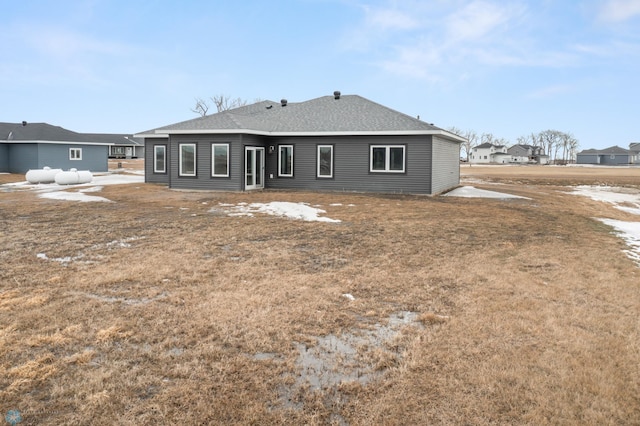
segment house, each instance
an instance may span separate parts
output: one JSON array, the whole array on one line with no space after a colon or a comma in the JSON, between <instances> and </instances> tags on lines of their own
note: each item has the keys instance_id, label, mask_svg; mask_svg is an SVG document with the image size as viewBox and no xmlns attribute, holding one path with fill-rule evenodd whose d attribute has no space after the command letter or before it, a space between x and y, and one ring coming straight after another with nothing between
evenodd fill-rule
<instances>
[{"instance_id":1,"label":"house","mask_svg":"<svg viewBox=\"0 0 640 426\"><path fill-rule=\"evenodd\" d=\"M123 134L84 134L91 140L97 142L101 142L109 145L108 157L115 159L127 159L144 158L144 141L131 135Z\"/></svg>"},{"instance_id":2,"label":"house","mask_svg":"<svg viewBox=\"0 0 640 426\"><path fill-rule=\"evenodd\" d=\"M584 150L577 154L576 163L581 164L610 165L627 165L636 163L638 159L638 155L634 151L625 149L617 146L613 146L602 150L592 149Z\"/></svg>"},{"instance_id":3,"label":"house","mask_svg":"<svg viewBox=\"0 0 640 426\"><path fill-rule=\"evenodd\" d=\"M17 173L25 173L31 169L41 169L46 166L53 168L86 170L101 172L108 170L108 143L99 141L88 135L78 133L45 123L28 123L24 121L20 123L0 123L0 172Z\"/></svg>"},{"instance_id":4,"label":"house","mask_svg":"<svg viewBox=\"0 0 640 426\"><path fill-rule=\"evenodd\" d=\"M519 164L549 164L549 156L544 154L544 151L542 147L524 144L516 144L507 149L507 151L511 156L511 162Z\"/></svg>"},{"instance_id":5,"label":"house","mask_svg":"<svg viewBox=\"0 0 640 426\"><path fill-rule=\"evenodd\" d=\"M469 162L473 164L487 164L494 163L501 164L510 162L511 155L507 151L507 147L503 145L496 145L488 142L479 145L472 148L469 158Z\"/></svg>"},{"instance_id":6,"label":"house","mask_svg":"<svg viewBox=\"0 0 640 426\"><path fill-rule=\"evenodd\" d=\"M629 148L629 149L635 156L635 164L640 164L640 142L636 142L634 143L630 143Z\"/></svg>"},{"instance_id":7,"label":"house","mask_svg":"<svg viewBox=\"0 0 640 426\"><path fill-rule=\"evenodd\" d=\"M136 134L145 140L145 182L166 184L171 188L234 191L245 191L257 189L298 189L305 190L437 194L459 185L459 149L463 138L444 130L356 95L344 95L337 93L298 103L264 101Z\"/></svg>"}]
</instances>

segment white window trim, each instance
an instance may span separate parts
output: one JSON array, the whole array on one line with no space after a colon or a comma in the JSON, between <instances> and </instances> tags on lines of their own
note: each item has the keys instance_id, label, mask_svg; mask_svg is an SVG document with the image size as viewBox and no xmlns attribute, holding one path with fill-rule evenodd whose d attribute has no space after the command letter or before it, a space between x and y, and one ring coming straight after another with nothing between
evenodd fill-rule
<instances>
[{"instance_id":1,"label":"white window trim","mask_svg":"<svg viewBox=\"0 0 640 426\"><path fill-rule=\"evenodd\" d=\"M334 168L334 146L332 145L318 145L317 148L317 177L320 178L333 178ZM320 152L321 148L330 148L331 152L331 158L330 171L329 175L323 175L319 172L321 172L321 166L320 159L321 157Z\"/></svg>"},{"instance_id":2,"label":"white window trim","mask_svg":"<svg viewBox=\"0 0 640 426\"><path fill-rule=\"evenodd\" d=\"M230 147L228 143L212 143L211 148L211 177L229 177L230 153ZM215 174L215 148L220 146L226 147L226 168L227 172L224 174Z\"/></svg>"},{"instance_id":3,"label":"white window trim","mask_svg":"<svg viewBox=\"0 0 640 426\"><path fill-rule=\"evenodd\" d=\"M406 145L370 145L370 173L405 173L406 167ZM390 148L402 148L403 155L402 170L390 170ZM373 168L374 164L374 158L373 154L374 148L385 148L385 170L376 170Z\"/></svg>"},{"instance_id":4,"label":"white window trim","mask_svg":"<svg viewBox=\"0 0 640 426\"><path fill-rule=\"evenodd\" d=\"M167 161L166 152L166 145L154 145L154 173L166 173L166 159ZM157 168L157 154L158 150L162 150L163 152L163 168L164 169L160 170Z\"/></svg>"},{"instance_id":5,"label":"white window trim","mask_svg":"<svg viewBox=\"0 0 640 426\"><path fill-rule=\"evenodd\" d=\"M292 145L279 145L278 148L278 176L281 177L293 177L294 167L294 146ZM282 155L281 155L283 147L284 148L290 148L291 150L291 173L289 174L283 174L282 171L282 166L281 161Z\"/></svg>"},{"instance_id":6,"label":"white window trim","mask_svg":"<svg viewBox=\"0 0 640 426\"><path fill-rule=\"evenodd\" d=\"M82 160L82 148L69 148L69 160L74 161L78 161ZM73 151L77 153L77 155L72 155Z\"/></svg>"},{"instance_id":7,"label":"white window trim","mask_svg":"<svg viewBox=\"0 0 640 426\"><path fill-rule=\"evenodd\" d=\"M197 147L195 143L180 143L179 146L179 176L193 177L197 175ZM193 173L184 173L182 169L183 161L183 146L193 146L194 165L193 169Z\"/></svg>"}]
</instances>

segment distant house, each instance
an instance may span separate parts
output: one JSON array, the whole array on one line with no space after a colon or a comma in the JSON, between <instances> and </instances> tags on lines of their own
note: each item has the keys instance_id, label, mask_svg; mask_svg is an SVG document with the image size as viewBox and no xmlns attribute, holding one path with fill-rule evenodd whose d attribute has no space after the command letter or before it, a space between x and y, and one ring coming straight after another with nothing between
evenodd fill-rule
<instances>
[{"instance_id":1,"label":"distant house","mask_svg":"<svg viewBox=\"0 0 640 426\"><path fill-rule=\"evenodd\" d=\"M602 150L592 149L584 150L577 154L576 160L576 164L612 165L627 165L636 163L638 160L638 154L631 150L628 150L617 146L613 146Z\"/></svg>"},{"instance_id":2,"label":"distant house","mask_svg":"<svg viewBox=\"0 0 640 426\"><path fill-rule=\"evenodd\" d=\"M469 157L469 162L475 164L500 164L509 163L511 157L507 151L507 147L503 145L495 145L491 143L483 143L483 144L476 146L471 149L471 153Z\"/></svg>"},{"instance_id":3,"label":"distant house","mask_svg":"<svg viewBox=\"0 0 640 426\"><path fill-rule=\"evenodd\" d=\"M511 156L511 162L519 164L549 164L549 156L545 154L542 147L524 144L517 144L510 147L507 151Z\"/></svg>"},{"instance_id":4,"label":"distant house","mask_svg":"<svg viewBox=\"0 0 640 426\"><path fill-rule=\"evenodd\" d=\"M109 145L109 150L108 157L115 159L127 159L144 158L144 141L131 135L123 134L84 134L92 141L104 143Z\"/></svg>"},{"instance_id":5,"label":"distant house","mask_svg":"<svg viewBox=\"0 0 640 426\"><path fill-rule=\"evenodd\" d=\"M108 170L108 154L110 143L104 141L95 135L82 134L45 123L0 123L0 172L17 173L25 173L31 169L40 169L46 166L53 168L87 170L94 172L103 172Z\"/></svg>"},{"instance_id":6,"label":"distant house","mask_svg":"<svg viewBox=\"0 0 640 426\"><path fill-rule=\"evenodd\" d=\"M452 133L356 95L345 95L336 92L332 95L297 103L264 101L144 132L135 136L145 138L145 181L166 184L171 188L240 191L263 189L289 189L430 194L438 194L459 185L459 160L460 144L464 139Z\"/></svg>"},{"instance_id":7,"label":"distant house","mask_svg":"<svg viewBox=\"0 0 640 426\"><path fill-rule=\"evenodd\" d=\"M640 164L640 142L636 142L634 143L630 143L629 148L629 149L635 156L635 162L636 164Z\"/></svg>"}]
</instances>

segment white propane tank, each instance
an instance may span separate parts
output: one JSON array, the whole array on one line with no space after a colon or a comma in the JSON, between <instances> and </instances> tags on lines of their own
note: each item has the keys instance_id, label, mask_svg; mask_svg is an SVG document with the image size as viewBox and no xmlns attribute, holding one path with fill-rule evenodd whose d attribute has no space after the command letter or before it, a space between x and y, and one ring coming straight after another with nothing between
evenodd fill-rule
<instances>
[{"instance_id":1,"label":"white propane tank","mask_svg":"<svg viewBox=\"0 0 640 426\"><path fill-rule=\"evenodd\" d=\"M25 177L28 182L32 184L45 183L53 183L57 174L63 170L59 169L52 169L46 166L42 169L38 169L30 170L26 173Z\"/></svg>"},{"instance_id":2,"label":"white propane tank","mask_svg":"<svg viewBox=\"0 0 640 426\"><path fill-rule=\"evenodd\" d=\"M88 183L92 182L93 174L89 171L79 171L73 168L68 171L62 171L55 175L55 183L62 185L68 185Z\"/></svg>"}]
</instances>

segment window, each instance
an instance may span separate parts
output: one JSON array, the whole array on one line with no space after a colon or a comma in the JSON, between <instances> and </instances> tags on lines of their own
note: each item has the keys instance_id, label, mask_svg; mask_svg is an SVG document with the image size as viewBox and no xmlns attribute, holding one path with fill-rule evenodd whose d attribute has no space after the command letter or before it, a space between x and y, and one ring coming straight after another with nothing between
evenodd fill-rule
<instances>
[{"instance_id":1,"label":"window","mask_svg":"<svg viewBox=\"0 0 640 426\"><path fill-rule=\"evenodd\" d=\"M179 144L179 176L196 176L196 144L192 143L188 144Z\"/></svg>"},{"instance_id":2,"label":"window","mask_svg":"<svg viewBox=\"0 0 640 426\"><path fill-rule=\"evenodd\" d=\"M405 172L405 146L401 145L392 145L386 146L379 145L370 147L370 172L380 172L401 173Z\"/></svg>"},{"instance_id":3,"label":"window","mask_svg":"<svg viewBox=\"0 0 640 426\"><path fill-rule=\"evenodd\" d=\"M166 145L154 145L154 173L166 173Z\"/></svg>"},{"instance_id":4,"label":"window","mask_svg":"<svg viewBox=\"0 0 640 426\"><path fill-rule=\"evenodd\" d=\"M317 150L317 177L328 178L333 178L333 145L318 145Z\"/></svg>"},{"instance_id":5,"label":"window","mask_svg":"<svg viewBox=\"0 0 640 426\"><path fill-rule=\"evenodd\" d=\"M279 175L281 177L293 177L293 145L279 145L278 167Z\"/></svg>"},{"instance_id":6,"label":"window","mask_svg":"<svg viewBox=\"0 0 640 426\"><path fill-rule=\"evenodd\" d=\"M69 151L69 159L72 160L82 160L82 148L70 148Z\"/></svg>"},{"instance_id":7,"label":"window","mask_svg":"<svg viewBox=\"0 0 640 426\"><path fill-rule=\"evenodd\" d=\"M212 144L212 177L229 177L229 144Z\"/></svg>"}]
</instances>

